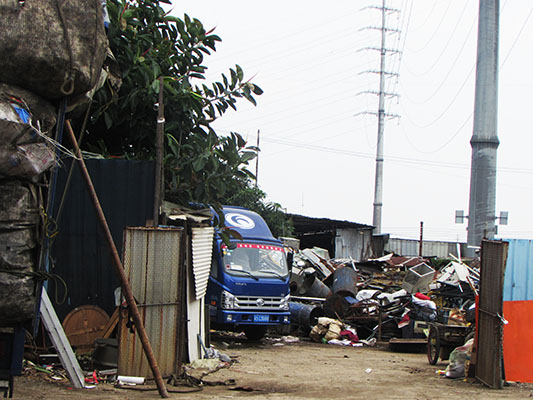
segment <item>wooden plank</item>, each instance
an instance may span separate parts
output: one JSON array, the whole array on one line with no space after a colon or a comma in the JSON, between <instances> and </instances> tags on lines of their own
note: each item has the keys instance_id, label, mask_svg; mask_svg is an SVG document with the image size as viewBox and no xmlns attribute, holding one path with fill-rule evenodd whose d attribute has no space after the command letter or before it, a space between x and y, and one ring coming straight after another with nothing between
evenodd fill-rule
<instances>
[{"instance_id":1,"label":"wooden plank","mask_svg":"<svg viewBox=\"0 0 533 400\"><path fill-rule=\"evenodd\" d=\"M103 333L102 337L105 338L109 338L110 336L113 332L118 323L119 317L119 308L117 307L108 321L106 325L103 329Z\"/></svg>"},{"instance_id":2,"label":"wooden plank","mask_svg":"<svg viewBox=\"0 0 533 400\"><path fill-rule=\"evenodd\" d=\"M397 344L427 344L427 338L391 338L388 343Z\"/></svg>"},{"instance_id":3,"label":"wooden plank","mask_svg":"<svg viewBox=\"0 0 533 400\"><path fill-rule=\"evenodd\" d=\"M84 375L76 357L68 340L61 324L53 307L45 289L43 287L42 291L40 309L41 316L45 327L55 348L58 353L60 360L68 375L70 380L75 387L76 388L84 388Z\"/></svg>"}]
</instances>

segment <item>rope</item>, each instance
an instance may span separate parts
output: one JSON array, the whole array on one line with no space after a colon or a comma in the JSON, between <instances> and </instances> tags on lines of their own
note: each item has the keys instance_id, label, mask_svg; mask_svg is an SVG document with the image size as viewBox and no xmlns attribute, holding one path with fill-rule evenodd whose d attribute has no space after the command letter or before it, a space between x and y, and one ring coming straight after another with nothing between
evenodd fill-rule
<instances>
[{"instance_id":1,"label":"rope","mask_svg":"<svg viewBox=\"0 0 533 400\"><path fill-rule=\"evenodd\" d=\"M63 304L67 296L67 285L63 278L56 274L43 271L28 271L12 270L8 269L0 268L0 273L9 274L19 278L31 277L34 281L38 282L42 282L46 280L52 280L56 283L55 288L55 298L57 304ZM60 302L58 296L58 283L61 283L64 289L64 293Z\"/></svg>"},{"instance_id":2,"label":"rope","mask_svg":"<svg viewBox=\"0 0 533 400\"><path fill-rule=\"evenodd\" d=\"M43 219L44 230L43 230L46 237L50 239L54 238L59 232L57 223L55 219L47 214L46 211L42 205L40 208Z\"/></svg>"},{"instance_id":3,"label":"rope","mask_svg":"<svg viewBox=\"0 0 533 400\"><path fill-rule=\"evenodd\" d=\"M59 207L58 209L56 218L59 222L68 190L69 189L75 166L75 162L72 161L64 188ZM81 148L82 141L84 136L86 126L92 105L93 101L93 96L91 96L84 118L81 129L80 135L78 139L78 146ZM73 158L79 161L80 159L73 153Z\"/></svg>"},{"instance_id":4,"label":"rope","mask_svg":"<svg viewBox=\"0 0 533 400\"><path fill-rule=\"evenodd\" d=\"M64 81L60 89L63 95L68 96L74 92L73 61L73 53L71 45L70 38L68 31L65 17L63 13L62 7L65 0L57 0L56 4L59 16L62 26L64 34L66 47L68 52L69 58L69 68Z\"/></svg>"}]
</instances>

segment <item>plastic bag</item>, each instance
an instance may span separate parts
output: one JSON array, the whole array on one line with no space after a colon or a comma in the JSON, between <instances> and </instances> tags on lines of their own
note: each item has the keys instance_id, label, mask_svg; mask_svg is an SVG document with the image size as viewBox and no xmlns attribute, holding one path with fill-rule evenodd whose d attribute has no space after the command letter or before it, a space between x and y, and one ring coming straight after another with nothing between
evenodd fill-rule
<instances>
[{"instance_id":1,"label":"plastic bag","mask_svg":"<svg viewBox=\"0 0 533 400\"><path fill-rule=\"evenodd\" d=\"M36 263L36 251L37 246L36 227L39 221L39 210L36 189L34 185L13 180L0 182L0 326L10 326L30 320L33 316L35 301L35 281L31 275Z\"/></svg>"},{"instance_id":2,"label":"plastic bag","mask_svg":"<svg viewBox=\"0 0 533 400\"><path fill-rule=\"evenodd\" d=\"M10 0L0 0L0 18L3 22L0 44L0 54L9 55L3 59L0 71L0 81L28 89L48 99L57 99L65 96L85 93L94 87L100 73L108 44L105 32L101 0L71 0L67 1L47 0L18 1Z\"/></svg>"},{"instance_id":3,"label":"plastic bag","mask_svg":"<svg viewBox=\"0 0 533 400\"><path fill-rule=\"evenodd\" d=\"M45 143L28 143L30 144L20 145L13 148L0 147L0 175L11 177L26 178L37 176L49 169L55 162L55 155L53 150Z\"/></svg>"},{"instance_id":4,"label":"plastic bag","mask_svg":"<svg viewBox=\"0 0 533 400\"><path fill-rule=\"evenodd\" d=\"M337 320L325 317L320 317L317 324L312 329L310 335L311 339L317 342L321 342L323 341L327 342L333 339L340 339L341 337L340 333L344 327L343 323Z\"/></svg>"},{"instance_id":5,"label":"plastic bag","mask_svg":"<svg viewBox=\"0 0 533 400\"><path fill-rule=\"evenodd\" d=\"M466 376L466 372L469 364L474 339L470 339L462 346L456 348L451 352L448 365L445 371L445 376L449 378L461 378Z\"/></svg>"}]
</instances>

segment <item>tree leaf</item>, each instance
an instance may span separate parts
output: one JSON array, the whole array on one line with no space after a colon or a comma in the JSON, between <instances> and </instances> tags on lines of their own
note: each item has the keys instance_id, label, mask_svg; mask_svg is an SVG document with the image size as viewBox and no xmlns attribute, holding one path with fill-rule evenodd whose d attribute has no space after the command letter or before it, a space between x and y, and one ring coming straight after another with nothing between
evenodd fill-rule
<instances>
[{"instance_id":1,"label":"tree leaf","mask_svg":"<svg viewBox=\"0 0 533 400\"><path fill-rule=\"evenodd\" d=\"M237 77L239 81L242 81L243 79L244 74L242 68L238 65L236 65L236 71Z\"/></svg>"}]
</instances>

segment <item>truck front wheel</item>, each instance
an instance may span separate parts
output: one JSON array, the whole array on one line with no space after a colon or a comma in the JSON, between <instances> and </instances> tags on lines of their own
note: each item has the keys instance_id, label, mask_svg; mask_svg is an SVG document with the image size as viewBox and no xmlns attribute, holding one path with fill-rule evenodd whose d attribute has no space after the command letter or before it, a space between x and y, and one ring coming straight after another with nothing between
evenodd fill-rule
<instances>
[{"instance_id":1,"label":"truck front wheel","mask_svg":"<svg viewBox=\"0 0 533 400\"><path fill-rule=\"evenodd\" d=\"M248 339L252 341L258 341L263 338L265 334L267 329L266 326L249 326L244 329L245 334Z\"/></svg>"}]
</instances>

